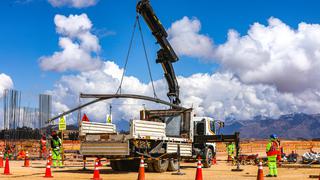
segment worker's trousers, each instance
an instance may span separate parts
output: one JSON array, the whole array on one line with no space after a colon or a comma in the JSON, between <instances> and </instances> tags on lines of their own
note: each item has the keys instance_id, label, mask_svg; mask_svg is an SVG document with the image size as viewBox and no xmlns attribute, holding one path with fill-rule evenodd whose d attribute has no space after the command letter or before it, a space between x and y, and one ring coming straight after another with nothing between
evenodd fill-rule
<instances>
[{"instance_id":1,"label":"worker's trousers","mask_svg":"<svg viewBox=\"0 0 320 180\"><path fill-rule=\"evenodd\" d=\"M275 176L273 175L278 175L277 166L277 156L268 156L268 160L269 174L270 175Z\"/></svg>"},{"instance_id":2,"label":"worker's trousers","mask_svg":"<svg viewBox=\"0 0 320 180\"><path fill-rule=\"evenodd\" d=\"M60 150L55 150L55 149L51 152L53 152L52 155L53 162L53 166L56 167L58 163L59 168L60 167L62 167L62 161L61 157Z\"/></svg>"}]
</instances>

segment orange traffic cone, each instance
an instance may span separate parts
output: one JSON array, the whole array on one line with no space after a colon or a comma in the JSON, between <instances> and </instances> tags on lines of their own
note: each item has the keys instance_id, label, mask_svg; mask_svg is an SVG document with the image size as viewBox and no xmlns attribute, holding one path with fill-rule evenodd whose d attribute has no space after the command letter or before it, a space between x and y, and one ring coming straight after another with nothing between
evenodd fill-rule
<instances>
[{"instance_id":1,"label":"orange traffic cone","mask_svg":"<svg viewBox=\"0 0 320 180\"><path fill-rule=\"evenodd\" d=\"M48 159L46 167L45 176L42 177L46 178L53 178L51 171L51 167L50 162Z\"/></svg>"},{"instance_id":2,"label":"orange traffic cone","mask_svg":"<svg viewBox=\"0 0 320 180\"><path fill-rule=\"evenodd\" d=\"M196 174L195 180L203 180L202 171L202 165L200 157L199 156L198 160Z\"/></svg>"},{"instance_id":3,"label":"orange traffic cone","mask_svg":"<svg viewBox=\"0 0 320 180\"><path fill-rule=\"evenodd\" d=\"M98 167L102 167L103 166L101 160L101 158L97 158L96 160L98 163Z\"/></svg>"},{"instance_id":4,"label":"orange traffic cone","mask_svg":"<svg viewBox=\"0 0 320 180\"><path fill-rule=\"evenodd\" d=\"M49 154L49 158L48 156L49 164L51 167L52 165L52 151L50 149Z\"/></svg>"},{"instance_id":5,"label":"orange traffic cone","mask_svg":"<svg viewBox=\"0 0 320 180\"><path fill-rule=\"evenodd\" d=\"M141 157L140 163L138 176L138 180L145 180L145 172L144 159L145 158Z\"/></svg>"},{"instance_id":6,"label":"orange traffic cone","mask_svg":"<svg viewBox=\"0 0 320 180\"><path fill-rule=\"evenodd\" d=\"M93 178L90 179L95 180L102 180L102 178L100 178L100 174L98 166L99 166L97 161L95 162L94 171Z\"/></svg>"},{"instance_id":7,"label":"orange traffic cone","mask_svg":"<svg viewBox=\"0 0 320 180\"><path fill-rule=\"evenodd\" d=\"M24 162L24 166L22 167L30 167L30 163L28 151L26 151L25 161Z\"/></svg>"},{"instance_id":8,"label":"orange traffic cone","mask_svg":"<svg viewBox=\"0 0 320 180\"><path fill-rule=\"evenodd\" d=\"M4 171L4 175L11 175L10 171L9 162L8 156L6 159Z\"/></svg>"},{"instance_id":9,"label":"orange traffic cone","mask_svg":"<svg viewBox=\"0 0 320 180\"><path fill-rule=\"evenodd\" d=\"M259 162L258 167L258 169L257 180L264 180L263 169L262 162Z\"/></svg>"},{"instance_id":10,"label":"orange traffic cone","mask_svg":"<svg viewBox=\"0 0 320 180\"><path fill-rule=\"evenodd\" d=\"M3 154L0 150L0 168L3 168Z\"/></svg>"}]
</instances>

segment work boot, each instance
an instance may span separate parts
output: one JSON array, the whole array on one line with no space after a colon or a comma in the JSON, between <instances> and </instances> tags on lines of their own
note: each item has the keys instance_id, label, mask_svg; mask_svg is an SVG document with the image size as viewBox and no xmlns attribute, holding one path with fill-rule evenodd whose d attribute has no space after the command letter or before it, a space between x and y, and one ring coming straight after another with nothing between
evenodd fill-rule
<instances>
[{"instance_id":1,"label":"work boot","mask_svg":"<svg viewBox=\"0 0 320 180\"><path fill-rule=\"evenodd\" d=\"M272 176L275 177L277 177L277 175Z\"/></svg>"},{"instance_id":2,"label":"work boot","mask_svg":"<svg viewBox=\"0 0 320 180\"><path fill-rule=\"evenodd\" d=\"M267 177L273 177L273 175L269 174L267 175L265 176Z\"/></svg>"}]
</instances>

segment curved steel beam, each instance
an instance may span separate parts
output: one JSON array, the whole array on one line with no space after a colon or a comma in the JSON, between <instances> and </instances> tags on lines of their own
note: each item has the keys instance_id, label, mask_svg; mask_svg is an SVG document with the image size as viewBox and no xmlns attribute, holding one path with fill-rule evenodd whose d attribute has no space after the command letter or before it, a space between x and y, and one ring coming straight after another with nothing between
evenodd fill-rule
<instances>
[{"instance_id":1,"label":"curved steel beam","mask_svg":"<svg viewBox=\"0 0 320 180\"><path fill-rule=\"evenodd\" d=\"M48 120L47 123L49 123L61 117L71 113L75 111L90 105L98 102L103 100L105 99L96 99L94 100L89 102L81 105L75 108L71 109L56 116Z\"/></svg>"},{"instance_id":2,"label":"curved steel beam","mask_svg":"<svg viewBox=\"0 0 320 180\"><path fill-rule=\"evenodd\" d=\"M124 98L139 99L149 101L166 105L170 106L177 109L187 109L183 107L166 101L160 99L147 96L132 94L82 94L81 92L80 97L83 98L103 98L107 99L116 98Z\"/></svg>"},{"instance_id":3,"label":"curved steel beam","mask_svg":"<svg viewBox=\"0 0 320 180\"><path fill-rule=\"evenodd\" d=\"M48 120L48 124L49 123L63 116L71 113L85 107L98 102L101 101L109 99L118 98L124 98L139 99L149 101L166 105L173 107L177 109L186 110L187 108L182 107L160 99L147 96L131 94L82 94L81 92L80 97L83 98L96 98L95 100L91 101L74 108L60 114Z\"/></svg>"}]
</instances>

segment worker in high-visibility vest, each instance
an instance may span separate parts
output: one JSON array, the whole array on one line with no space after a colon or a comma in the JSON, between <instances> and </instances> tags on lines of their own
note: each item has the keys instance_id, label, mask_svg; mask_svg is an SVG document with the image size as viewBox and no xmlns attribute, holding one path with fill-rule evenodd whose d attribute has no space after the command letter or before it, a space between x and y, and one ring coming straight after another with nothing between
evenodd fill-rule
<instances>
[{"instance_id":1,"label":"worker in high-visibility vest","mask_svg":"<svg viewBox=\"0 0 320 180\"><path fill-rule=\"evenodd\" d=\"M51 135L52 137L51 142L52 154L53 166L54 168L57 167L57 162L59 167L63 167L62 164L61 152L61 148L62 144L61 143L61 139L60 139L55 131L53 131Z\"/></svg>"},{"instance_id":2,"label":"worker in high-visibility vest","mask_svg":"<svg viewBox=\"0 0 320 180\"><path fill-rule=\"evenodd\" d=\"M4 159L9 158L10 160L13 156L13 152L14 146L15 145L11 146L8 144L6 144L4 154Z\"/></svg>"},{"instance_id":3,"label":"worker in high-visibility vest","mask_svg":"<svg viewBox=\"0 0 320 180\"><path fill-rule=\"evenodd\" d=\"M229 161L233 161L234 157L235 148L235 144L232 142L233 143L230 142L227 146L228 159L228 163Z\"/></svg>"},{"instance_id":4,"label":"worker in high-visibility vest","mask_svg":"<svg viewBox=\"0 0 320 180\"><path fill-rule=\"evenodd\" d=\"M268 159L269 175L268 173L267 177L277 177L278 173L277 168L277 157L280 153L279 149L279 145L277 139L278 139L277 135L273 134L269 136L271 137L270 138L269 142L266 147L266 151Z\"/></svg>"},{"instance_id":5,"label":"worker in high-visibility vest","mask_svg":"<svg viewBox=\"0 0 320 180\"><path fill-rule=\"evenodd\" d=\"M17 157L18 160L20 160L24 159L26 155L26 151L23 149L21 149L18 154Z\"/></svg>"}]
</instances>

